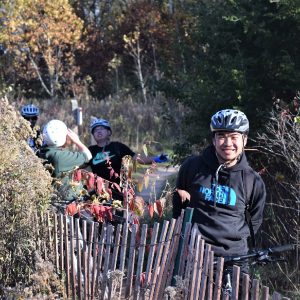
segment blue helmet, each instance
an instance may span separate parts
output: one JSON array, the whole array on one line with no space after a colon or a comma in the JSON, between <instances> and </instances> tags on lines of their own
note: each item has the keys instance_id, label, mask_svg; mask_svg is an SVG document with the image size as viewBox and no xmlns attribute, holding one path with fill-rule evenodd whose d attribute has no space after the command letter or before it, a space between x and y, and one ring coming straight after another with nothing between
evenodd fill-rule
<instances>
[{"instance_id":1,"label":"blue helmet","mask_svg":"<svg viewBox=\"0 0 300 300\"><path fill-rule=\"evenodd\" d=\"M21 111L21 115L24 117L35 117L39 116L39 108L32 104L28 104L30 105L26 105L22 107Z\"/></svg>"},{"instance_id":2,"label":"blue helmet","mask_svg":"<svg viewBox=\"0 0 300 300\"><path fill-rule=\"evenodd\" d=\"M236 110L230 109L227 109L219 111L212 116L211 121L210 127L212 132L223 131L227 131L238 132L247 134L249 131L249 122L246 116L243 112Z\"/></svg>"},{"instance_id":3,"label":"blue helmet","mask_svg":"<svg viewBox=\"0 0 300 300\"><path fill-rule=\"evenodd\" d=\"M94 129L99 126L105 127L107 129L111 131L112 131L111 128L110 124L107 120L103 119L95 119L91 122L90 127L91 133L93 134Z\"/></svg>"}]
</instances>

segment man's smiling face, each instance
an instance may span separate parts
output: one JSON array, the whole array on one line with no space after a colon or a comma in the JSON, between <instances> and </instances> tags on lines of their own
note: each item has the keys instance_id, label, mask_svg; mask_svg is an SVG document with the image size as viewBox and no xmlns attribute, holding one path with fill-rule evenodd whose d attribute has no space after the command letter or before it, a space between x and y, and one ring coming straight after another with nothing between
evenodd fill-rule
<instances>
[{"instance_id":1,"label":"man's smiling face","mask_svg":"<svg viewBox=\"0 0 300 300\"><path fill-rule=\"evenodd\" d=\"M215 147L219 159L222 163L231 162L235 162L236 164L236 160L243 151L245 146L247 142L247 136L244 135L238 132L234 132L218 131L220 132L216 132L213 138L213 143Z\"/></svg>"}]
</instances>

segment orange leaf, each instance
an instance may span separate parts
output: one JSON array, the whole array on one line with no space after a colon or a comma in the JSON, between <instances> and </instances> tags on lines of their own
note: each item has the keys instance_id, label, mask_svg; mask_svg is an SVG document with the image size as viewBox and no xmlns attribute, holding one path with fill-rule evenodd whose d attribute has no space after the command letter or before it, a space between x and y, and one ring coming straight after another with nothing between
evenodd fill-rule
<instances>
[{"instance_id":1,"label":"orange leaf","mask_svg":"<svg viewBox=\"0 0 300 300\"><path fill-rule=\"evenodd\" d=\"M131 211L134 211L134 199L131 199L129 202L129 207Z\"/></svg>"},{"instance_id":2,"label":"orange leaf","mask_svg":"<svg viewBox=\"0 0 300 300\"><path fill-rule=\"evenodd\" d=\"M140 192L143 190L143 182L139 180L138 183L137 188L139 193Z\"/></svg>"},{"instance_id":3,"label":"orange leaf","mask_svg":"<svg viewBox=\"0 0 300 300\"><path fill-rule=\"evenodd\" d=\"M145 203L142 197L138 196L137 195L134 199L134 212L139 216L143 215L144 211Z\"/></svg>"},{"instance_id":4,"label":"orange leaf","mask_svg":"<svg viewBox=\"0 0 300 300\"><path fill-rule=\"evenodd\" d=\"M77 210L77 206L76 202L71 202L73 203L68 204L66 208L66 215L68 215L72 216L76 214L78 209Z\"/></svg>"},{"instance_id":5,"label":"orange leaf","mask_svg":"<svg viewBox=\"0 0 300 300\"><path fill-rule=\"evenodd\" d=\"M154 210L153 204L149 204L148 207L150 217L153 218Z\"/></svg>"}]
</instances>

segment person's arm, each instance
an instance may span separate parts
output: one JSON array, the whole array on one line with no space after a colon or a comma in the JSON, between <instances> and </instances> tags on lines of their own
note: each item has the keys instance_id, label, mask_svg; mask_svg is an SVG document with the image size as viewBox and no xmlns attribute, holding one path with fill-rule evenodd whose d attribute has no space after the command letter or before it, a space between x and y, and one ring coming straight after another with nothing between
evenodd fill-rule
<instances>
[{"instance_id":1,"label":"person's arm","mask_svg":"<svg viewBox=\"0 0 300 300\"><path fill-rule=\"evenodd\" d=\"M92 159L92 155L90 151L80 140L77 134L70 129L68 129L67 136L71 142L72 143L76 145L79 151L84 153L87 157L87 159L88 161Z\"/></svg>"},{"instance_id":2,"label":"person's arm","mask_svg":"<svg viewBox=\"0 0 300 300\"><path fill-rule=\"evenodd\" d=\"M265 185L261 177L257 174L255 180L253 188L253 193L251 196L251 200L252 204L249 211L251 216L251 220L253 228L254 233L256 234L263 221L263 214L265 205L266 197L266 192Z\"/></svg>"},{"instance_id":3,"label":"person's arm","mask_svg":"<svg viewBox=\"0 0 300 300\"><path fill-rule=\"evenodd\" d=\"M133 156L133 160L135 160L139 163L145 165L152 164L154 161L152 157L150 157L140 154L136 154Z\"/></svg>"},{"instance_id":4,"label":"person's arm","mask_svg":"<svg viewBox=\"0 0 300 300\"><path fill-rule=\"evenodd\" d=\"M133 157L133 159L137 161L138 163L146 165L148 164L157 163L161 163L168 162L169 160L167 155L165 154L161 154L157 156L151 157L146 156L142 154L135 154Z\"/></svg>"},{"instance_id":5,"label":"person's arm","mask_svg":"<svg viewBox=\"0 0 300 300\"><path fill-rule=\"evenodd\" d=\"M182 202L189 201L190 201L191 197L190 193L189 193L185 190L180 189L176 189L176 190L179 195Z\"/></svg>"},{"instance_id":6,"label":"person's arm","mask_svg":"<svg viewBox=\"0 0 300 300\"><path fill-rule=\"evenodd\" d=\"M184 162L180 168L177 176L176 185L176 189L173 195L173 197L172 201L173 205L172 214L173 212L173 218L177 218L181 215L181 210L186 208L188 205L191 198L191 197L188 191L189 187L188 179L190 178L191 169L191 162L192 158L189 158L188 160Z\"/></svg>"}]
</instances>

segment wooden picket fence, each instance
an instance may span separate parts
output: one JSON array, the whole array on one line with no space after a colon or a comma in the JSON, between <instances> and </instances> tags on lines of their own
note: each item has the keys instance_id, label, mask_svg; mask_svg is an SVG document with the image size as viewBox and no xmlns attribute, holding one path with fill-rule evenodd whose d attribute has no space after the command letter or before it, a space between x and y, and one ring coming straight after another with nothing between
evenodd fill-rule
<instances>
[{"instance_id":1,"label":"wooden picket fence","mask_svg":"<svg viewBox=\"0 0 300 300\"><path fill-rule=\"evenodd\" d=\"M46 258L52 259L55 264L57 272L65 282L68 299L90 300L88 299L134 299L153 300L170 299L203 300L232 299L271 300L287 299L276 292L270 297L268 287L262 286L258 280L250 280L249 275L241 274L239 266L234 266L232 282L232 297L222 291L222 278L224 262L224 258L217 258L217 264L214 264L215 258L210 246L204 242L196 226L192 227L190 222L183 222L183 215L177 219L165 220L161 223L155 223L151 229L145 224L141 225L141 229L138 225L119 224L114 226L101 224L55 213L49 213L41 219L47 226L47 243L37 245L43 251Z\"/></svg>"}]
</instances>

